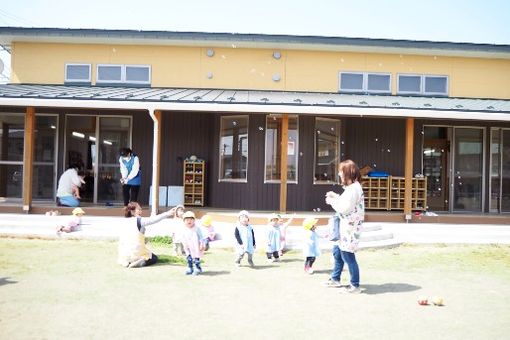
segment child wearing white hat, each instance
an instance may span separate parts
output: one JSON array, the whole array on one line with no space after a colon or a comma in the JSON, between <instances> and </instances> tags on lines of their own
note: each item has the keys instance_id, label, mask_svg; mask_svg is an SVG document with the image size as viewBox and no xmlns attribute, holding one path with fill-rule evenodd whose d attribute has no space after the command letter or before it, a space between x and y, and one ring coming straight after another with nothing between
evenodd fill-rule
<instances>
[{"instance_id":1,"label":"child wearing white hat","mask_svg":"<svg viewBox=\"0 0 510 340\"><path fill-rule=\"evenodd\" d=\"M304 269L306 273L311 274L314 272L312 267L317 257L321 255L319 244L319 238L315 231L318 220L310 217L303 220L303 225L305 232L304 236L303 253L306 259L305 260Z\"/></svg>"},{"instance_id":2,"label":"child wearing white hat","mask_svg":"<svg viewBox=\"0 0 510 340\"><path fill-rule=\"evenodd\" d=\"M74 208L72 212L72 216L68 222L64 225L57 227L57 234L61 235L59 233L64 232L68 233L79 230L81 224L81 220L82 216L86 213L80 208Z\"/></svg>"},{"instance_id":3,"label":"child wearing white hat","mask_svg":"<svg viewBox=\"0 0 510 340\"><path fill-rule=\"evenodd\" d=\"M256 245L254 232L252 227L249 223L249 213L245 210L241 210L238 215L238 222L235 229L236 246L237 254L237 258L235 262L239 267L244 256L244 254L248 254L248 264L252 267L254 266L253 259L253 255Z\"/></svg>"},{"instance_id":4,"label":"child wearing white hat","mask_svg":"<svg viewBox=\"0 0 510 340\"><path fill-rule=\"evenodd\" d=\"M170 235L172 238L173 251L176 256L182 256L186 254L183 247L182 239L183 227L184 229L183 220L183 216L185 209L183 205L178 205L171 209L172 212L170 222Z\"/></svg>"},{"instance_id":5,"label":"child wearing white hat","mask_svg":"<svg viewBox=\"0 0 510 340\"><path fill-rule=\"evenodd\" d=\"M202 232L199 227L195 225L195 214L191 211L187 211L182 215L184 224L184 229L182 235L182 241L184 248L186 256L188 268L185 275L197 275L202 273L202 269L201 265L200 260L203 255L205 247L203 240Z\"/></svg>"}]
</instances>

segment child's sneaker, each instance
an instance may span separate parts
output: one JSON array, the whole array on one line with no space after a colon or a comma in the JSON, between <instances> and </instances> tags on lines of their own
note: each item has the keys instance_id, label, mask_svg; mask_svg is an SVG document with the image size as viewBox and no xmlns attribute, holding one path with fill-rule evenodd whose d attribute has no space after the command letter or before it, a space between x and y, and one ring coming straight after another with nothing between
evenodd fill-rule
<instances>
[{"instance_id":1,"label":"child's sneaker","mask_svg":"<svg viewBox=\"0 0 510 340\"><path fill-rule=\"evenodd\" d=\"M145 265L146 261L142 258L141 258L133 262L131 262L128 266L128 268L134 268L143 267Z\"/></svg>"},{"instance_id":2,"label":"child's sneaker","mask_svg":"<svg viewBox=\"0 0 510 340\"><path fill-rule=\"evenodd\" d=\"M188 268L185 273L186 275L190 275L194 274L194 272L192 268Z\"/></svg>"},{"instance_id":3,"label":"child's sneaker","mask_svg":"<svg viewBox=\"0 0 510 340\"><path fill-rule=\"evenodd\" d=\"M356 294L360 294L361 292L361 291L360 287L357 287L350 285L347 287L345 287L339 292L343 293Z\"/></svg>"},{"instance_id":4,"label":"child's sneaker","mask_svg":"<svg viewBox=\"0 0 510 340\"><path fill-rule=\"evenodd\" d=\"M329 280L323 283L323 285L327 287L333 287L338 288L336 287L341 287L340 281L337 281L330 278L331 279L327 279Z\"/></svg>"},{"instance_id":5,"label":"child's sneaker","mask_svg":"<svg viewBox=\"0 0 510 340\"><path fill-rule=\"evenodd\" d=\"M314 270L310 267L305 271L309 274L313 274L314 272Z\"/></svg>"}]
</instances>

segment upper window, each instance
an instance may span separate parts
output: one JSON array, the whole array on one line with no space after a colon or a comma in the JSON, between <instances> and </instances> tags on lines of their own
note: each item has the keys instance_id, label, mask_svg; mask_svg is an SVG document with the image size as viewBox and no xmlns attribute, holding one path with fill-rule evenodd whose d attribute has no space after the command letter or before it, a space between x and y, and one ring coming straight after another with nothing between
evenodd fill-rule
<instances>
[{"instance_id":1,"label":"upper window","mask_svg":"<svg viewBox=\"0 0 510 340\"><path fill-rule=\"evenodd\" d=\"M101 84L133 84L150 85L151 81L151 68L147 65L121 65L101 64L97 66L97 83Z\"/></svg>"},{"instance_id":2,"label":"upper window","mask_svg":"<svg viewBox=\"0 0 510 340\"><path fill-rule=\"evenodd\" d=\"M65 83L91 83L91 64L65 64Z\"/></svg>"},{"instance_id":3,"label":"upper window","mask_svg":"<svg viewBox=\"0 0 510 340\"><path fill-rule=\"evenodd\" d=\"M338 168L340 157L340 121L335 119L321 118L316 118L315 123L315 148L314 183L321 184L339 183Z\"/></svg>"},{"instance_id":4,"label":"upper window","mask_svg":"<svg viewBox=\"0 0 510 340\"><path fill-rule=\"evenodd\" d=\"M358 92L379 93L391 93L391 75L384 73L367 73L345 72L340 72L340 92L353 92L360 93Z\"/></svg>"},{"instance_id":5,"label":"upper window","mask_svg":"<svg viewBox=\"0 0 510 340\"><path fill-rule=\"evenodd\" d=\"M281 157L282 145L281 141L282 131L282 115L268 115L266 119L266 132L265 155L265 182L280 181L281 179ZM289 116L288 123L287 154L287 181L291 183L297 183L298 144L298 120L297 116Z\"/></svg>"},{"instance_id":6,"label":"upper window","mask_svg":"<svg viewBox=\"0 0 510 340\"><path fill-rule=\"evenodd\" d=\"M243 181L247 181L248 151L248 116L225 116L221 118L219 151L220 159L220 163L219 180Z\"/></svg>"},{"instance_id":7,"label":"upper window","mask_svg":"<svg viewBox=\"0 0 510 340\"><path fill-rule=\"evenodd\" d=\"M448 76L421 75L403 74L398 74L398 82L397 86L398 90L398 94L406 94L429 95L435 95L448 96Z\"/></svg>"}]
</instances>

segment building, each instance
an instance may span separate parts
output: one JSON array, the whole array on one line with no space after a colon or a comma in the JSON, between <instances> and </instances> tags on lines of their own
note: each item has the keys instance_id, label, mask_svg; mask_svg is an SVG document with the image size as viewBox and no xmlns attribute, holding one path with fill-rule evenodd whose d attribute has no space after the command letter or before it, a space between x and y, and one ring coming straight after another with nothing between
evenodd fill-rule
<instances>
[{"instance_id":1,"label":"building","mask_svg":"<svg viewBox=\"0 0 510 340\"><path fill-rule=\"evenodd\" d=\"M0 86L1 155L0 160L0 197L28 212L35 201L54 201L57 179L71 161L81 161L87 174L83 200L97 205L121 202L118 163L118 149L130 145L141 158L143 175L140 202L148 204L150 186L183 186L183 161L192 155L206 161L205 186L205 205L214 208L292 211L325 210L324 193L329 190L341 190L336 169L340 160L351 158L358 164L400 178L398 193L387 182L371 207L401 211L407 218L415 208L438 212L482 215L510 213L510 46L462 43L277 35L0 27L0 44L12 52L11 83ZM414 178L418 173L426 177L426 206L415 206ZM156 210L159 199L157 192L152 198L152 210ZM396 194L401 201L391 209Z\"/></svg>"}]
</instances>

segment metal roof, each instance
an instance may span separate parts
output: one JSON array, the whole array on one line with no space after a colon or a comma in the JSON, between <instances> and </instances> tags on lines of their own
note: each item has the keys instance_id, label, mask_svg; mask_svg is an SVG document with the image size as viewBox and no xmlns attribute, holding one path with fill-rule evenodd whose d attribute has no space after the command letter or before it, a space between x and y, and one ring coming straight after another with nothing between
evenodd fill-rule
<instances>
[{"instance_id":1,"label":"metal roof","mask_svg":"<svg viewBox=\"0 0 510 340\"><path fill-rule=\"evenodd\" d=\"M267 106L270 112L273 105L297 107L294 111L299 111L299 107L323 107L382 108L398 110L407 109L415 110L471 112L504 113L510 113L510 100L456 98L379 95L346 94L334 93L299 92L211 89L181 88L119 87L87 86L42 85L5 84L0 86L0 105L6 105L5 99L12 98L36 99L39 106L44 106L45 100L56 99L63 101L79 100L96 101L120 101L130 103L169 103L222 104L245 104L253 106Z\"/></svg>"},{"instance_id":2,"label":"metal roof","mask_svg":"<svg viewBox=\"0 0 510 340\"><path fill-rule=\"evenodd\" d=\"M314 36L277 35L257 34L223 33L156 31L85 29L39 28L8 27L0 27L0 44L8 45L18 41L76 43L137 44L195 46L206 46L253 48L294 49L315 50L373 52L431 55L441 55L498 58L510 59L510 45L445 42L361 38Z\"/></svg>"}]
</instances>

